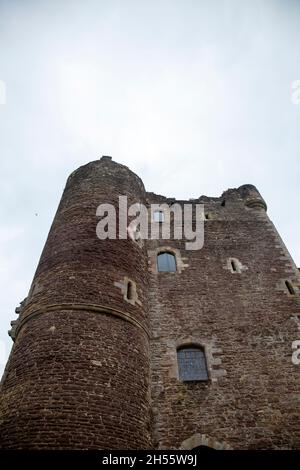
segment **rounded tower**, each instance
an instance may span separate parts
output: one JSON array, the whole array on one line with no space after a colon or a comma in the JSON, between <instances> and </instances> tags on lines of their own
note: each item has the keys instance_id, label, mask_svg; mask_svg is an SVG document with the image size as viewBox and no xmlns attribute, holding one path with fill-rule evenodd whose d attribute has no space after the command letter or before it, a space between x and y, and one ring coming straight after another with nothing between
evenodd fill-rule
<instances>
[{"instance_id":1,"label":"rounded tower","mask_svg":"<svg viewBox=\"0 0 300 470\"><path fill-rule=\"evenodd\" d=\"M237 190L241 196L244 200L245 206L249 208L258 210L262 210L266 211L267 209L267 205L266 203L257 189L254 185L249 184L245 184L245 185L240 186Z\"/></svg>"},{"instance_id":2,"label":"rounded tower","mask_svg":"<svg viewBox=\"0 0 300 470\"><path fill-rule=\"evenodd\" d=\"M144 202L145 190L142 181L126 167L112 161L109 156L81 167L70 175L50 231L27 299L18 310L19 318L13 325L12 334L15 341L1 384L0 423L0 444L1 448L48 449L133 449L150 447L149 386L149 342L146 293L148 284L147 255L144 247L130 238L99 240L96 234L97 222L96 211L99 204L112 204L116 209L116 220L118 220L119 196L127 196L128 205Z\"/></svg>"}]
</instances>

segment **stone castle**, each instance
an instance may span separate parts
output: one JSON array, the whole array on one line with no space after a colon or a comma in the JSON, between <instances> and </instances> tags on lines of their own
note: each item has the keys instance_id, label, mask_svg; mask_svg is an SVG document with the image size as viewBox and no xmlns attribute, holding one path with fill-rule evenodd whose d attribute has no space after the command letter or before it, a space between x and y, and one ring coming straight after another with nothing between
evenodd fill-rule
<instances>
[{"instance_id":1,"label":"stone castle","mask_svg":"<svg viewBox=\"0 0 300 470\"><path fill-rule=\"evenodd\" d=\"M112 161L109 156L81 167L70 175L39 262L28 296L16 310L19 318L12 323L10 334L14 343L1 383L0 422L0 447L10 449L188 449L205 446L217 449L295 449L300 447L299 406L300 367L292 363L292 343L300 337L299 272L266 212L266 204L254 185L247 185L225 191L221 197L201 197L192 201L205 204L204 247L198 250L186 250L183 239L150 239L139 242L131 238L98 240L96 233L96 209L100 203L118 204L119 195L126 195L130 203L173 205L175 200L146 191L140 178L125 166ZM164 213L160 210L154 221L161 227L164 223ZM191 201L175 201L181 205Z\"/></svg>"}]
</instances>

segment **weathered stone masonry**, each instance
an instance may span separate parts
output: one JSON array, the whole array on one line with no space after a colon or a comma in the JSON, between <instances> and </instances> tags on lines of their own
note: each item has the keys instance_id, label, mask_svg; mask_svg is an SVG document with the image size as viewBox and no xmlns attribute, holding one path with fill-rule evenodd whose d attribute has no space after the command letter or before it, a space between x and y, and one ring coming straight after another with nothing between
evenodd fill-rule
<instances>
[{"instance_id":1,"label":"weathered stone masonry","mask_svg":"<svg viewBox=\"0 0 300 470\"><path fill-rule=\"evenodd\" d=\"M300 366L291 364L292 342L299 338L298 318L300 313L299 292L299 272L266 213L266 205L257 190L251 184L227 191L219 198L201 197L193 202L205 203L205 244L201 250L186 251L184 240L148 240L140 244L130 240L99 240L96 235L96 208L101 203L113 203L117 208L119 195L128 195L129 205L135 202L173 204L174 200L145 191L142 181L126 167L104 157L77 169L69 178L27 298L18 311L18 320L13 324L11 335L15 342L1 383L0 442L1 448L64 449L142 448L183 449L204 445L216 448L259 449L300 448L299 401ZM207 382L181 382L178 377L177 348L188 343L204 347L209 377ZM156 256L164 248L176 256L177 271L173 273L157 272ZM288 292L286 281L292 285L295 293ZM129 282L131 295L126 295ZM175 201L181 204L191 201Z\"/></svg>"}]
</instances>

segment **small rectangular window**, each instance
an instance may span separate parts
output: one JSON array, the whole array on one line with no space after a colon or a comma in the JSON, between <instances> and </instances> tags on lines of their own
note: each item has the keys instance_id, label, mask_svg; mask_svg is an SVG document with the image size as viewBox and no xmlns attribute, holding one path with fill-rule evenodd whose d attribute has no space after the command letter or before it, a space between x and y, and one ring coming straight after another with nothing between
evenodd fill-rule
<instances>
[{"instance_id":1,"label":"small rectangular window","mask_svg":"<svg viewBox=\"0 0 300 470\"><path fill-rule=\"evenodd\" d=\"M178 365L179 375L180 380L185 381L208 381L208 374L206 360L204 352L201 348L197 347L181 347L177 352Z\"/></svg>"},{"instance_id":2,"label":"small rectangular window","mask_svg":"<svg viewBox=\"0 0 300 470\"><path fill-rule=\"evenodd\" d=\"M164 222L165 218L164 220L164 212L162 211L155 211L154 214L154 221L157 222Z\"/></svg>"}]
</instances>

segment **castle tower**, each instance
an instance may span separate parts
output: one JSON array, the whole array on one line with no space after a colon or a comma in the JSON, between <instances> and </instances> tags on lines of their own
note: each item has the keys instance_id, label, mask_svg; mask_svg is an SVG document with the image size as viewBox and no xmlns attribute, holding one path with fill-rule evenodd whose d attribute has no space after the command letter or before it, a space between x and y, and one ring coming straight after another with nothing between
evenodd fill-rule
<instances>
[{"instance_id":1,"label":"castle tower","mask_svg":"<svg viewBox=\"0 0 300 470\"><path fill-rule=\"evenodd\" d=\"M19 317L13 324L11 335L15 342L2 380L0 410L0 445L4 448L59 449L115 449L122 448L189 449L204 446L220 449L296 449L300 447L299 405L300 365L292 361L293 343L300 338L300 282L299 271L267 214L267 206L257 189L251 184L228 190L219 197L202 196L191 201L179 201L146 191L140 179L127 168L105 157L80 168L70 176L46 243L28 297L17 310ZM186 204L204 205L204 243L201 249L188 250L184 238L147 238L140 243L132 239L99 240L96 235L96 210L100 203L119 205L119 196L128 196L128 207L134 203L144 204L154 226L163 231L170 219L174 223L174 202L184 211ZM152 204L161 205L154 212Z\"/></svg>"},{"instance_id":2,"label":"castle tower","mask_svg":"<svg viewBox=\"0 0 300 470\"><path fill-rule=\"evenodd\" d=\"M300 339L299 271L267 214L267 206L257 189L251 185L244 185L237 189L230 189L217 198L202 196L192 203L203 203L205 212L204 231L204 244L201 250L185 250L185 240L149 240L147 247L150 260L149 312L151 339L152 400L155 404L153 420L153 445L163 449L173 448L190 449L203 446L221 449L300 449L299 417L300 366L292 362L293 342ZM160 272L155 262L161 252L171 253L176 258L176 272ZM148 203L173 204L174 200L148 193ZM183 206L192 201L175 201Z\"/></svg>"},{"instance_id":3,"label":"castle tower","mask_svg":"<svg viewBox=\"0 0 300 470\"><path fill-rule=\"evenodd\" d=\"M26 301L22 306L17 323L13 325L14 346L2 380L0 444L5 448L58 449L141 448L149 446L149 340L146 289L148 282L146 250L131 240L99 240L96 235L96 209L100 203L109 203L117 207L119 195L128 196L128 204L145 201L145 191L142 181L125 166L114 163L108 156L78 169L69 177ZM127 298L128 282L133 293Z\"/></svg>"}]
</instances>

